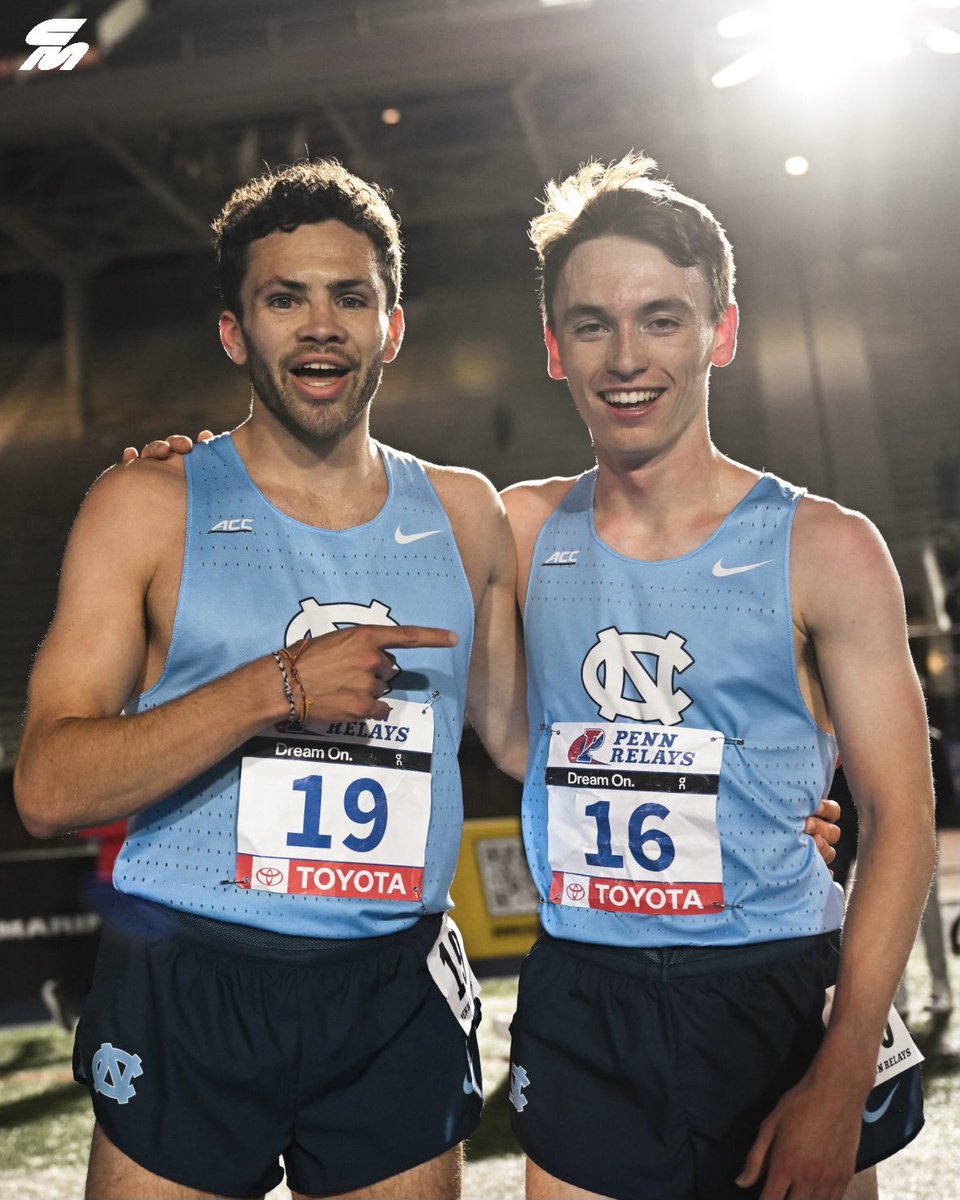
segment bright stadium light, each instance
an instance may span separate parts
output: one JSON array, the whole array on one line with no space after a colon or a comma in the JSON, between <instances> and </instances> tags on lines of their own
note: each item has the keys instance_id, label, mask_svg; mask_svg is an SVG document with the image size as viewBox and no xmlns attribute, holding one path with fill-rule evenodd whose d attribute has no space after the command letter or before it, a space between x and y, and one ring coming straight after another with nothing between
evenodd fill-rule
<instances>
[{"instance_id":1,"label":"bright stadium light","mask_svg":"<svg viewBox=\"0 0 960 1200\"><path fill-rule=\"evenodd\" d=\"M794 155L787 158L784 165L786 171L790 176L799 177L808 173L809 169L809 162L804 156L798 155Z\"/></svg>"},{"instance_id":2,"label":"bright stadium light","mask_svg":"<svg viewBox=\"0 0 960 1200\"><path fill-rule=\"evenodd\" d=\"M736 60L713 75L712 82L714 86L721 89L736 86L748 80L761 72L768 63L769 57L766 51L751 51Z\"/></svg>"},{"instance_id":3,"label":"bright stadium light","mask_svg":"<svg viewBox=\"0 0 960 1200\"><path fill-rule=\"evenodd\" d=\"M911 48L902 33L906 4L897 0L785 0L777 6L773 35L776 70L787 81L799 87L817 87L831 82L844 74L853 61L866 59L875 61L897 57Z\"/></svg>"},{"instance_id":4,"label":"bright stadium light","mask_svg":"<svg viewBox=\"0 0 960 1200\"><path fill-rule=\"evenodd\" d=\"M960 9L960 0L768 0L766 9L745 9L726 16L717 25L717 33L728 42L743 41L742 52L712 76L713 85L719 88L737 86L768 68L784 81L808 91L818 89L848 74L858 63L887 64L909 54L915 44L943 54L957 53L954 47L956 35L951 29L931 26L929 9Z\"/></svg>"},{"instance_id":5,"label":"bright stadium light","mask_svg":"<svg viewBox=\"0 0 960 1200\"><path fill-rule=\"evenodd\" d=\"M925 43L930 50L938 54L947 55L960 54L960 34L953 30L942 27L931 27L925 35Z\"/></svg>"},{"instance_id":6,"label":"bright stadium light","mask_svg":"<svg viewBox=\"0 0 960 1200\"><path fill-rule=\"evenodd\" d=\"M718 21L717 31L722 38L737 38L749 35L758 31L766 26L769 19L767 14L755 9L748 9L731 15Z\"/></svg>"}]
</instances>

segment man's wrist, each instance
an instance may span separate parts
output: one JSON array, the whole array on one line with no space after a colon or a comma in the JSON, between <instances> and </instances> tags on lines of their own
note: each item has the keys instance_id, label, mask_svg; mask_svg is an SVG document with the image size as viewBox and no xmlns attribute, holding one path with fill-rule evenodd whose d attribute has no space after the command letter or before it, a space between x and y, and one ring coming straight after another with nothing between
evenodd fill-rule
<instances>
[{"instance_id":1,"label":"man's wrist","mask_svg":"<svg viewBox=\"0 0 960 1200\"><path fill-rule=\"evenodd\" d=\"M289 706L283 690L283 682L273 653L250 662L233 673L232 682L239 693L236 699L238 715L243 714L242 724L248 725L252 734L268 724L289 719Z\"/></svg>"},{"instance_id":2,"label":"man's wrist","mask_svg":"<svg viewBox=\"0 0 960 1200\"><path fill-rule=\"evenodd\" d=\"M811 1065L809 1073L812 1081L817 1084L866 1096L874 1085L879 1047L879 1037L876 1042L861 1035L854 1037L846 1036L844 1031L828 1028L823 1042Z\"/></svg>"}]
</instances>

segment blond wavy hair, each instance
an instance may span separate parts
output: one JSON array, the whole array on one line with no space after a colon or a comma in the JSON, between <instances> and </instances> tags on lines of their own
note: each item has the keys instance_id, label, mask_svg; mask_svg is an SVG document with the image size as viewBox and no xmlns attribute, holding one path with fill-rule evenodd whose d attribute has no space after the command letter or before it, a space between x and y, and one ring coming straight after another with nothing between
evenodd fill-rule
<instances>
[{"instance_id":1,"label":"blond wavy hair","mask_svg":"<svg viewBox=\"0 0 960 1200\"><path fill-rule=\"evenodd\" d=\"M552 305L559 275L570 253L583 242L607 235L632 237L658 247L675 266L701 267L711 294L711 319L717 324L733 299L735 268L732 247L720 223L704 204L679 192L669 180L650 175L658 167L654 159L633 150L618 161L606 164L593 160L582 165L573 175L547 183L542 212L531 220L529 234L539 260L540 305L544 322L551 327Z\"/></svg>"}]
</instances>

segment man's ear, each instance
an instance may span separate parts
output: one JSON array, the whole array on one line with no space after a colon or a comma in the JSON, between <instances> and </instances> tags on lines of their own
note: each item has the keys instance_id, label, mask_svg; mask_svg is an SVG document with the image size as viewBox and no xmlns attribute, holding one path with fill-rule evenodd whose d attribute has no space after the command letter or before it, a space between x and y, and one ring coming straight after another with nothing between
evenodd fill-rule
<instances>
[{"instance_id":1,"label":"man's ear","mask_svg":"<svg viewBox=\"0 0 960 1200\"><path fill-rule=\"evenodd\" d=\"M405 321L402 308L398 305L389 316L384 354L384 363L393 362L399 352L402 343L405 327Z\"/></svg>"},{"instance_id":2,"label":"man's ear","mask_svg":"<svg viewBox=\"0 0 960 1200\"><path fill-rule=\"evenodd\" d=\"M715 331L712 351L710 361L713 366L723 367L732 362L736 351L738 323L739 318L738 309L735 303L731 303L727 308Z\"/></svg>"},{"instance_id":3,"label":"man's ear","mask_svg":"<svg viewBox=\"0 0 960 1200\"><path fill-rule=\"evenodd\" d=\"M247 350L243 332L239 317L229 310L224 310L219 316L219 333L221 344L230 359L238 365L244 365L247 361Z\"/></svg>"},{"instance_id":4,"label":"man's ear","mask_svg":"<svg viewBox=\"0 0 960 1200\"><path fill-rule=\"evenodd\" d=\"M547 371L550 378L558 381L566 379L566 374L560 359L558 343L556 338L549 326L544 326L544 341L547 349L548 361Z\"/></svg>"}]
</instances>

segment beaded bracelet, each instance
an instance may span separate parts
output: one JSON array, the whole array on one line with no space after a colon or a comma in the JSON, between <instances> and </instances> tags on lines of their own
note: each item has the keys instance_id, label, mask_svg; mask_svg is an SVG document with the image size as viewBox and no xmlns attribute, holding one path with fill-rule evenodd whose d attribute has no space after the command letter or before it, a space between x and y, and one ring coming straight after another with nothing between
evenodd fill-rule
<instances>
[{"instance_id":1,"label":"beaded bracelet","mask_svg":"<svg viewBox=\"0 0 960 1200\"><path fill-rule=\"evenodd\" d=\"M300 719L294 699L290 681L281 651L274 651L273 656L280 670L282 677L282 684L284 695L288 703L290 711L290 720L294 723L299 723Z\"/></svg>"},{"instance_id":2,"label":"beaded bracelet","mask_svg":"<svg viewBox=\"0 0 960 1200\"><path fill-rule=\"evenodd\" d=\"M306 721L311 703L308 697L296 666L296 661L303 649L303 644L294 656L288 651L282 648L278 653L287 666L295 688L299 691L302 702L302 707L298 718L301 724Z\"/></svg>"}]
</instances>

